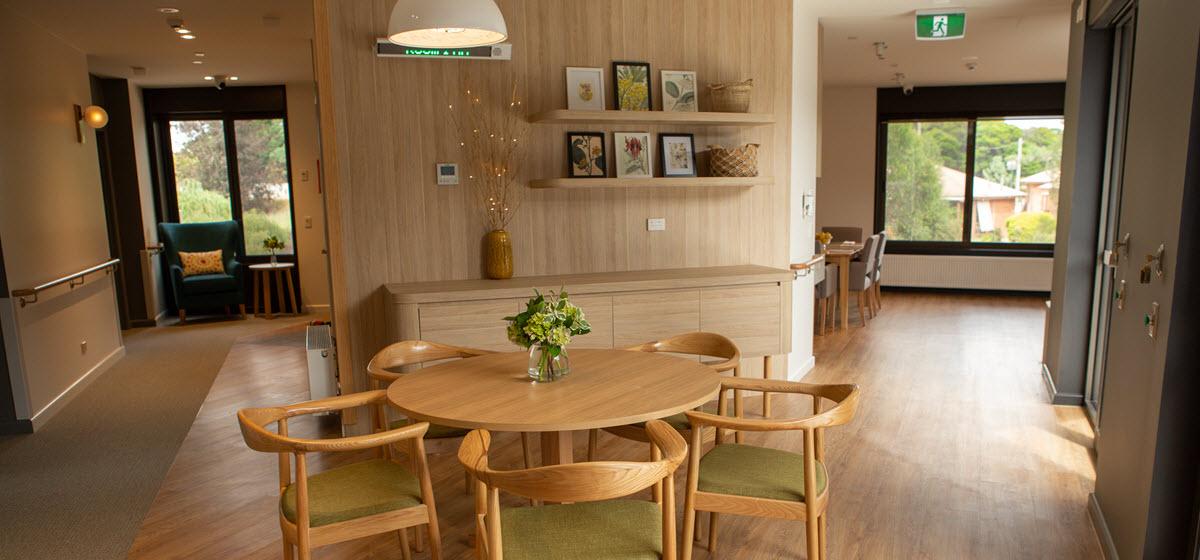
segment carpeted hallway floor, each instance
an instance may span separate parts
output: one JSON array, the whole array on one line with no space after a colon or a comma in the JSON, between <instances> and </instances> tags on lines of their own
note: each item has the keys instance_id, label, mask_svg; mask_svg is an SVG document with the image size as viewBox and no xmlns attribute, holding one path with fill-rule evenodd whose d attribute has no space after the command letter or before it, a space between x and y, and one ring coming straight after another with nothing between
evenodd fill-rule
<instances>
[{"instance_id":1,"label":"carpeted hallway floor","mask_svg":"<svg viewBox=\"0 0 1200 560\"><path fill-rule=\"evenodd\" d=\"M125 332L126 356L82 392L34 435L0 437L0 559L89 559L125 558L143 519L233 344L240 338L285 328L316 318L305 316L268 321L256 318L135 330Z\"/></svg>"}]
</instances>

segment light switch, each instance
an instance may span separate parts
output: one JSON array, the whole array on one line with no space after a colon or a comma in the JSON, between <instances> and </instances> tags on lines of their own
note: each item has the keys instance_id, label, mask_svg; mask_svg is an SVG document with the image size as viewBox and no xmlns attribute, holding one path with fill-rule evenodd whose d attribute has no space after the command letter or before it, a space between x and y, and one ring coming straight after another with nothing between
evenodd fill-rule
<instances>
[{"instance_id":1,"label":"light switch","mask_svg":"<svg viewBox=\"0 0 1200 560\"><path fill-rule=\"evenodd\" d=\"M308 182L309 180L309 171L307 170L302 170L300 173L301 178L301 182Z\"/></svg>"},{"instance_id":2,"label":"light switch","mask_svg":"<svg viewBox=\"0 0 1200 560\"><path fill-rule=\"evenodd\" d=\"M665 218L648 218L647 221L647 231L666 231L666 222Z\"/></svg>"},{"instance_id":3,"label":"light switch","mask_svg":"<svg viewBox=\"0 0 1200 560\"><path fill-rule=\"evenodd\" d=\"M304 225L305 229L311 229L313 224L311 216L305 216L304 219Z\"/></svg>"},{"instance_id":4,"label":"light switch","mask_svg":"<svg viewBox=\"0 0 1200 560\"><path fill-rule=\"evenodd\" d=\"M1156 338L1159 318L1159 310L1160 306L1158 302L1153 302L1150 313L1146 314L1144 318L1144 323L1147 329L1148 336L1152 339Z\"/></svg>"}]
</instances>

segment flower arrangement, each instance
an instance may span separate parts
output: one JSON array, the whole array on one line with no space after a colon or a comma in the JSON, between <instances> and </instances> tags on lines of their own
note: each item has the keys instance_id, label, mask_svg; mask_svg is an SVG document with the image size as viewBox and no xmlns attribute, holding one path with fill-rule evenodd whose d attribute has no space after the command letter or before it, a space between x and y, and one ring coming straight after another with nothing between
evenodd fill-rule
<instances>
[{"instance_id":1,"label":"flower arrangement","mask_svg":"<svg viewBox=\"0 0 1200 560\"><path fill-rule=\"evenodd\" d=\"M821 243L827 245L832 241L832 235L830 232L822 231L816 234L816 240Z\"/></svg>"},{"instance_id":2,"label":"flower arrangement","mask_svg":"<svg viewBox=\"0 0 1200 560\"><path fill-rule=\"evenodd\" d=\"M268 250L270 253L272 263L276 262L276 253L286 247L285 243L276 236L272 234L263 240L263 248Z\"/></svg>"},{"instance_id":3,"label":"flower arrangement","mask_svg":"<svg viewBox=\"0 0 1200 560\"><path fill-rule=\"evenodd\" d=\"M510 341L530 350L528 375L532 380L539 382L553 381L569 373L569 363L567 359L566 348L573 337L589 333L591 328L581 309L571 303L565 290L546 296L535 290L535 296L528 301L526 310L516 315L503 318L509 322L507 334Z\"/></svg>"}]
</instances>

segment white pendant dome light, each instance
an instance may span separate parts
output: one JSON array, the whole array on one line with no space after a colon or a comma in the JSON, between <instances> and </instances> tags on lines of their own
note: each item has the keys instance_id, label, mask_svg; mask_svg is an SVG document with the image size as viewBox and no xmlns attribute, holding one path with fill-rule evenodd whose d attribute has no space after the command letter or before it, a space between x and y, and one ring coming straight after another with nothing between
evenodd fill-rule
<instances>
[{"instance_id":1,"label":"white pendant dome light","mask_svg":"<svg viewBox=\"0 0 1200 560\"><path fill-rule=\"evenodd\" d=\"M490 45L502 42L508 38L507 28L502 14L493 0L398 0L391 14L387 36L391 42L408 46L427 48L464 48Z\"/></svg>"}]
</instances>

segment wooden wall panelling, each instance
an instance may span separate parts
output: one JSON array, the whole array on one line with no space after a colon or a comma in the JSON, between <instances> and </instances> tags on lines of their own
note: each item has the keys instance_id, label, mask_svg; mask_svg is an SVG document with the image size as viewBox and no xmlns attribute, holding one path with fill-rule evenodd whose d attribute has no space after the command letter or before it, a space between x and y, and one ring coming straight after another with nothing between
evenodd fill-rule
<instances>
[{"instance_id":1,"label":"wooden wall panelling","mask_svg":"<svg viewBox=\"0 0 1200 560\"><path fill-rule=\"evenodd\" d=\"M615 295L613 299L614 347L622 348L670 336L700 330L700 313L699 290L677 290Z\"/></svg>"},{"instance_id":2,"label":"wooden wall panelling","mask_svg":"<svg viewBox=\"0 0 1200 560\"><path fill-rule=\"evenodd\" d=\"M574 304L582 310L592 329L589 334L573 338L570 347L587 348L613 348L614 337L613 296L605 295L570 297Z\"/></svg>"},{"instance_id":3,"label":"wooden wall panelling","mask_svg":"<svg viewBox=\"0 0 1200 560\"><path fill-rule=\"evenodd\" d=\"M479 278L483 222L473 208L466 187L436 187L431 167L438 161L463 161L445 109L467 74L492 91L504 91L503 83L516 78L529 114L565 107L564 66L594 66L606 69L606 99L612 107L612 60L649 61L655 107L661 107L659 70L690 69L698 72L701 108L708 108L707 83L755 78L752 111L775 114L775 125L756 127L645 127L646 132L693 132L699 148L711 143L760 142L760 174L775 177L775 183L744 189L697 188L574 190L525 190L525 202L509 228L514 240L515 269L518 276L744 264L751 263L780 267L787 265L790 105L791 2L787 0L688 0L563 2L559 0L499 0L514 45L512 62L381 59L373 54L374 39L384 35L393 0L315 1L317 27L315 48L321 107L335 313L341 367L364 388L364 364L387 340L384 283ZM532 125L525 179L565 174L564 134L577 125ZM667 217L667 232L646 232L646 218ZM595 128L610 133L631 128L614 125Z\"/></svg>"}]
</instances>

